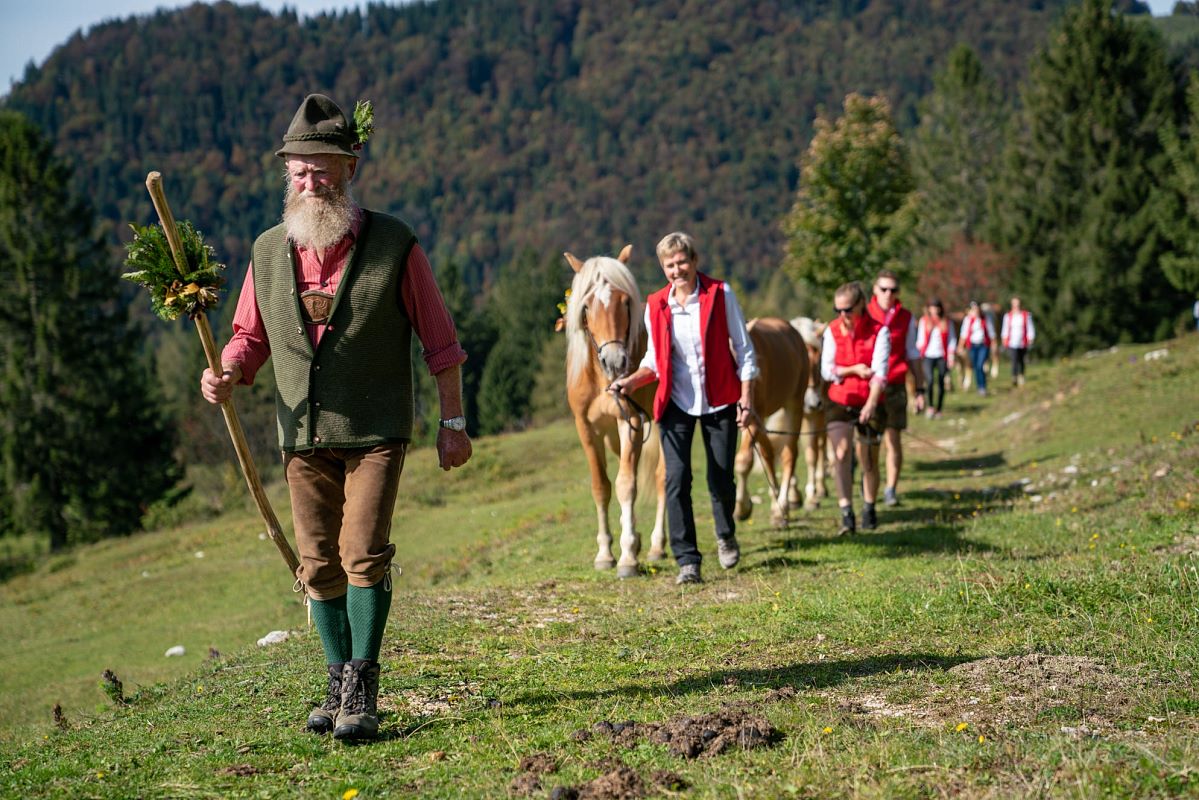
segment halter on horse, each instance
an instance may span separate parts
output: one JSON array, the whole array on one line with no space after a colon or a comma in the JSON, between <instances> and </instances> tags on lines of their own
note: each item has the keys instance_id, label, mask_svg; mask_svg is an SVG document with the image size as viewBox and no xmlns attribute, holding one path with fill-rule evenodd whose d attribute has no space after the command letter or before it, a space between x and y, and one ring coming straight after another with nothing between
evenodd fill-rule
<instances>
[{"instance_id":1,"label":"halter on horse","mask_svg":"<svg viewBox=\"0 0 1199 800\"><path fill-rule=\"evenodd\" d=\"M652 399L656 384L640 388L628 399L606 391L612 381L629 373L639 363L646 350L642 300L635 280L625 265L632 250L628 244L617 259L599 256L588 259L585 263L568 253L563 255L575 271L565 317L567 337L567 393L580 441L587 456L598 520L596 569L618 568L618 578L639 575L638 555L641 541L635 527L634 507L637 493L637 470L643 447L648 442L647 455L657 456L656 439L648 438L648 415L643 409ZM607 475L605 446L620 458L615 490L621 509L621 556L618 564L612 557L608 513L613 486ZM658 505L648 560L664 558L665 540L664 462L657 460Z\"/></svg>"}]
</instances>

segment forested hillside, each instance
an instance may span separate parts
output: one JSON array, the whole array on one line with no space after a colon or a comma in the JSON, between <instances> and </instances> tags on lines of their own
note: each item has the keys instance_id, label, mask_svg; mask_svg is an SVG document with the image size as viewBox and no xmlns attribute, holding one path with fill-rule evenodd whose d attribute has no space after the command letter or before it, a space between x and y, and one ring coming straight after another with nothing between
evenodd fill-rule
<instances>
[{"instance_id":1,"label":"forested hillside","mask_svg":"<svg viewBox=\"0 0 1199 800\"><path fill-rule=\"evenodd\" d=\"M519 253L587 252L633 242L644 256L665 231L683 227L698 236L707 257L752 286L775 269L783 253L779 222L793 199L799 157L818 110L836 111L847 91L888 94L902 129L914 123L917 101L954 44L969 43L1009 96L1065 3L1039 0L874 0L747 2L728 0L438 0L310 19L224 3L110 22L74 37L14 87L7 104L40 124L74 168L77 184L112 228L110 238L127 237L124 222L152 218L142 182L149 169L163 170L177 211L206 232L239 283L252 236L278 217L282 185L273 151L304 93L324 90L349 107L359 97L375 101L377 134L369 146L358 193L364 202L413 221L436 266L459 262L471 287L487 282ZM651 258L636 263L646 277L654 273Z\"/></svg>"}]
</instances>

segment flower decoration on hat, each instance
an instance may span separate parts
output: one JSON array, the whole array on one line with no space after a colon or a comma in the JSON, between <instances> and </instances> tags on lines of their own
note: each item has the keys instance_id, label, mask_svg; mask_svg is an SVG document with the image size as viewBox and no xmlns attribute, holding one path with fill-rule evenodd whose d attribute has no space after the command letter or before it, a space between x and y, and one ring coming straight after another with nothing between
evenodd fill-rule
<instances>
[{"instance_id":1,"label":"flower decoration on hat","mask_svg":"<svg viewBox=\"0 0 1199 800\"><path fill-rule=\"evenodd\" d=\"M356 103L353 115L355 133L357 141L353 147L356 151L361 150L363 146L374 133L374 114L372 102L359 100Z\"/></svg>"}]
</instances>

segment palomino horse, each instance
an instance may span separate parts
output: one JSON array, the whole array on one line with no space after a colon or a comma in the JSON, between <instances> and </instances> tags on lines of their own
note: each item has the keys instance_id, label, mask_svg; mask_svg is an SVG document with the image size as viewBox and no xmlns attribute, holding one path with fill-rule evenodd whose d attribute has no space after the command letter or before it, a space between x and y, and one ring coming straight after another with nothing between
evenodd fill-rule
<instances>
[{"instance_id":1,"label":"palomino horse","mask_svg":"<svg viewBox=\"0 0 1199 800\"><path fill-rule=\"evenodd\" d=\"M827 457L826 383L821 373L820 364L825 324L807 317L796 317L791 320L791 325L799 332L807 350L810 367L810 374L804 404L802 432L807 470L807 481L804 492L804 508L815 509L827 495L826 475L827 471ZM800 501L797 489L797 481L793 481L788 492L788 498L793 505L798 506ZM770 429L794 430L781 420L779 425L769 424Z\"/></svg>"},{"instance_id":2,"label":"palomino horse","mask_svg":"<svg viewBox=\"0 0 1199 800\"><path fill-rule=\"evenodd\" d=\"M588 460L598 521L596 569L609 569L615 564L619 578L637 576L640 539L635 527L634 507L637 494L637 471L650 420L642 410L652 405L656 382L632 392L633 404L606 391L611 382L635 369L647 350L647 335L643 323L643 303L637 284L626 264L633 247L626 245L617 259L600 256L582 262L570 253L563 254L575 271L565 317L567 337L567 392L580 440ZM605 445L620 457L615 489L621 510L620 563L613 560L608 515L612 486L607 474ZM648 559L652 561L665 557L665 504L664 461L658 458L657 481L657 510ZM653 436L646 456L657 453Z\"/></svg>"},{"instance_id":3,"label":"palomino horse","mask_svg":"<svg viewBox=\"0 0 1199 800\"><path fill-rule=\"evenodd\" d=\"M797 421L802 419L810 368L807 351L799 334L786 320L775 318L752 319L746 326L755 350L759 371L753 390L754 416L746 433L742 436L735 462L737 485L736 517L741 520L748 519L752 512L747 483L753 460L753 445L757 444L772 487L782 487L772 501L771 524L783 525L787 523L789 508L787 489L794 473L798 449L798 429L789 427L781 436L782 482L775 482L774 457L775 444L767 434L763 420L782 409L788 419Z\"/></svg>"}]
</instances>

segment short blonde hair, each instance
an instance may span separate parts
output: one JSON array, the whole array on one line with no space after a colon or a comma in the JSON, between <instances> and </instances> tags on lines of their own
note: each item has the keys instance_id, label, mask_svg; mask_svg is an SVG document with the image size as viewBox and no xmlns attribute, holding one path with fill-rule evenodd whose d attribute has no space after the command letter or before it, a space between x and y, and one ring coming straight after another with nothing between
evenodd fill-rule
<instances>
[{"instance_id":1,"label":"short blonde hair","mask_svg":"<svg viewBox=\"0 0 1199 800\"><path fill-rule=\"evenodd\" d=\"M664 237L656 246L656 253L660 262L664 261L667 256L680 252L684 253L693 265L698 263L698 256L693 239L688 234L681 232L672 232Z\"/></svg>"},{"instance_id":2,"label":"short blonde hair","mask_svg":"<svg viewBox=\"0 0 1199 800\"><path fill-rule=\"evenodd\" d=\"M851 281L840 286L834 293L834 298L839 297L852 297L851 306L856 306L864 301L866 293L860 281Z\"/></svg>"}]
</instances>

